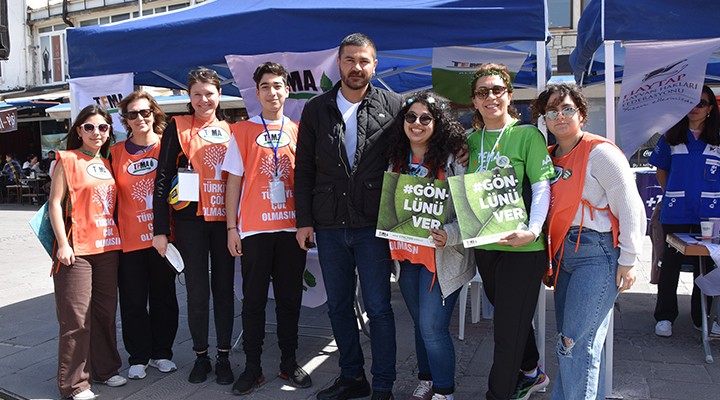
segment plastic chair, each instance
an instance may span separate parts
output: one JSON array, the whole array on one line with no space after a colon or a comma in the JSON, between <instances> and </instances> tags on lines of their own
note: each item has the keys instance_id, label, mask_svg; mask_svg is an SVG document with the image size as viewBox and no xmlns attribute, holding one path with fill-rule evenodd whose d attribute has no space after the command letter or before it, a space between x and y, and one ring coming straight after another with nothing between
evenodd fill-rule
<instances>
[{"instance_id":1,"label":"plastic chair","mask_svg":"<svg viewBox=\"0 0 720 400\"><path fill-rule=\"evenodd\" d=\"M492 307L484 293L480 275L476 271L476 275L467 283L462 288L459 297L459 327L458 340L464 340L464 334L466 318L466 312L468 291L472 283L471 302L471 322L476 323L480 321L481 307L482 305L482 313L484 318L488 319L492 319Z\"/></svg>"}]
</instances>

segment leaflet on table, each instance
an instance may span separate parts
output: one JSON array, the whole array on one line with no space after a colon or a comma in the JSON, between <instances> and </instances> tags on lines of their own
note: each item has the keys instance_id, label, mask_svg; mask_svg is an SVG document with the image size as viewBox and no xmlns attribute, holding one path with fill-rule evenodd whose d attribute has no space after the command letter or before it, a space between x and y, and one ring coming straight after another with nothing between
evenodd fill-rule
<instances>
[{"instance_id":1,"label":"leaflet on table","mask_svg":"<svg viewBox=\"0 0 720 400\"><path fill-rule=\"evenodd\" d=\"M441 180L436 180L397 173L385 172L383 181L376 235L378 237L402 241L430 247L435 247L429 233L430 228L441 229L446 217L446 206L450 193L447 181Z\"/></svg>"},{"instance_id":2,"label":"leaflet on table","mask_svg":"<svg viewBox=\"0 0 720 400\"><path fill-rule=\"evenodd\" d=\"M452 177L448 179L454 206L457 214L464 247L468 248L496 242L514 230L525 228L527 223L527 215L519 187L521 183L517 178L514 168L510 167Z\"/></svg>"}]
</instances>

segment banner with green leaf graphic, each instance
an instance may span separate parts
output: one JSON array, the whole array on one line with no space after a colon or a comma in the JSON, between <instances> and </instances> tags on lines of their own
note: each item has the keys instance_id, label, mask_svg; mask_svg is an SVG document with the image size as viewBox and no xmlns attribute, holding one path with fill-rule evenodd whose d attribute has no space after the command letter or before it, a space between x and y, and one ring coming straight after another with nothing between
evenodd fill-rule
<instances>
[{"instance_id":1,"label":"banner with green leaf graphic","mask_svg":"<svg viewBox=\"0 0 720 400\"><path fill-rule=\"evenodd\" d=\"M432 62L432 81L433 91L457 104L472 105L470 85L473 79L475 70L482 64L492 62L506 65L513 81L528 56L526 52L472 47L442 47L433 49Z\"/></svg>"},{"instance_id":2,"label":"banner with green leaf graphic","mask_svg":"<svg viewBox=\"0 0 720 400\"><path fill-rule=\"evenodd\" d=\"M429 228L441 229L446 217L446 203L450 195L448 182L443 180L436 180L397 173L385 172L383 182L376 236L378 237L397 240L430 247L435 247L433 242L430 238Z\"/></svg>"},{"instance_id":3,"label":"banner with green leaf graphic","mask_svg":"<svg viewBox=\"0 0 720 400\"><path fill-rule=\"evenodd\" d=\"M448 179L453 202L458 218L464 247L468 248L496 242L514 230L525 228L527 221L527 215L518 185L522 185L517 178L514 168L504 168L452 177Z\"/></svg>"}]
</instances>

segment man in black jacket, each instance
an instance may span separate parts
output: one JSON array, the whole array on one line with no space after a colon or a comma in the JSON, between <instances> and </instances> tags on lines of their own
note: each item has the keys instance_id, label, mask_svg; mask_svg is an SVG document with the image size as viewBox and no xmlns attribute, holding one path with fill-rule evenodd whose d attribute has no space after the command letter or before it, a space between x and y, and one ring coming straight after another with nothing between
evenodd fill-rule
<instances>
[{"instance_id":1,"label":"man in black jacket","mask_svg":"<svg viewBox=\"0 0 720 400\"><path fill-rule=\"evenodd\" d=\"M319 258L328 299L329 316L340 353L341 373L332 386L318 393L318 400L348 399L369 396L370 388L364 372L364 361L353 307L356 267L365 307L370 321L372 362L372 400L392 399L392 387L396 377L396 346L394 316L390 302L390 282L391 262L387 240L375 237L383 174L387 167L386 154L388 133L402 104L401 96L369 85L377 64L375 44L365 34L355 33L346 37L340 45L338 61L342 81L330 91L313 99L305 105L300 121L295 172L295 188L298 232L296 236L300 246L306 250L317 234Z\"/></svg>"}]
</instances>

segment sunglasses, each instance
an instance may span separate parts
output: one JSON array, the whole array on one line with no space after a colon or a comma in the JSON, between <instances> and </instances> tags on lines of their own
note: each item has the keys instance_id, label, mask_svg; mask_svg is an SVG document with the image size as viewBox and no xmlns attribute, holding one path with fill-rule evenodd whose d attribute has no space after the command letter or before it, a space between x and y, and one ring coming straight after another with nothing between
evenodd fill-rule
<instances>
[{"instance_id":1,"label":"sunglasses","mask_svg":"<svg viewBox=\"0 0 720 400\"><path fill-rule=\"evenodd\" d=\"M482 87L475 89L474 96L478 98L487 98L490 93L497 97L501 96L507 91L507 87L498 85L497 85L490 88Z\"/></svg>"},{"instance_id":2,"label":"sunglasses","mask_svg":"<svg viewBox=\"0 0 720 400\"><path fill-rule=\"evenodd\" d=\"M709 102L705 100L700 100L698 104L694 107L698 108L702 108L710 106L710 102Z\"/></svg>"},{"instance_id":3,"label":"sunglasses","mask_svg":"<svg viewBox=\"0 0 720 400\"><path fill-rule=\"evenodd\" d=\"M129 111L123 116L128 120L134 120L139 116L143 117L141 118L146 118L150 117L151 114L153 114L153 110L149 109L145 109L141 110L133 111Z\"/></svg>"},{"instance_id":4,"label":"sunglasses","mask_svg":"<svg viewBox=\"0 0 720 400\"><path fill-rule=\"evenodd\" d=\"M566 107L559 111L546 111L545 115L544 115L547 120L556 120L559 116L561 114L566 117L570 117L574 115L578 110L577 108L571 107Z\"/></svg>"},{"instance_id":5,"label":"sunglasses","mask_svg":"<svg viewBox=\"0 0 720 400\"><path fill-rule=\"evenodd\" d=\"M200 79L204 79L208 80L219 79L218 76L217 72L213 70L193 70L188 73L189 78L196 79L194 80Z\"/></svg>"},{"instance_id":6,"label":"sunglasses","mask_svg":"<svg viewBox=\"0 0 720 400\"><path fill-rule=\"evenodd\" d=\"M86 133L92 133L97 128L100 132L104 133L108 131L110 127L110 125L105 123L100 123L102 124L97 125L90 123L86 123L81 125L81 126Z\"/></svg>"},{"instance_id":7,"label":"sunglasses","mask_svg":"<svg viewBox=\"0 0 720 400\"><path fill-rule=\"evenodd\" d=\"M434 119L430 113L424 113L418 116L415 112L409 112L404 116L404 121L409 124L414 124L418 119L421 125L428 126Z\"/></svg>"}]
</instances>

